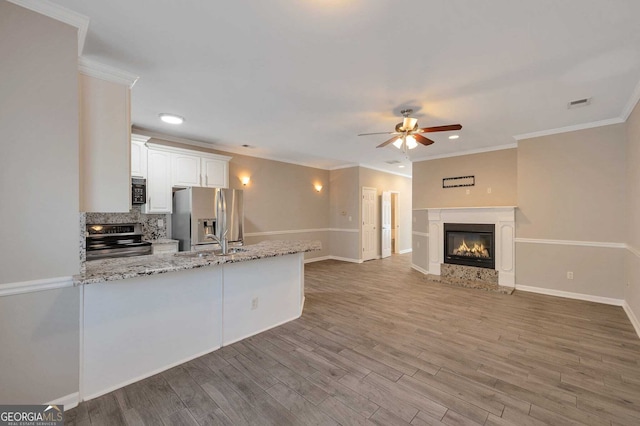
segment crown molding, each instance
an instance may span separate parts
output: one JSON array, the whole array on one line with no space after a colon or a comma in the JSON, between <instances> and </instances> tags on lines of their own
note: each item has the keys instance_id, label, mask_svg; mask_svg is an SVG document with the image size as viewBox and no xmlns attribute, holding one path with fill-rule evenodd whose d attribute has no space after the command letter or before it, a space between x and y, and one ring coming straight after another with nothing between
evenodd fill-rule
<instances>
[{"instance_id":1,"label":"crown molding","mask_svg":"<svg viewBox=\"0 0 640 426\"><path fill-rule=\"evenodd\" d=\"M139 78L137 75L106 65L84 57L78 57L78 68L79 72L85 75L120 84L129 86L131 88Z\"/></svg>"},{"instance_id":2,"label":"crown molding","mask_svg":"<svg viewBox=\"0 0 640 426\"><path fill-rule=\"evenodd\" d=\"M547 136L564 133L588 129L610 125L623 123L626 121L620 117L616 117L614 118L586 123L559 128L551 129L519 135L515 135L514 138L518 141L533 138Z\"/></svg>"},{"instance_id":3,"label":"crown molding","mask_svg":"<svg viewBox=\"0 0 640 426\"><path fill-rule=\"evenodd\" d=\"M141 135L132 133L131 136L131 140L133 141L145 143L151 138L148 136Z\"/></svg>"},{"instance_id":4,"label":"crown molding","mask_svg":"<svg viewBox=\"0 0 640 426\"><path fill-rule=\"evenodd\" d=\"M423 157L417 158L412 160L413 163L417 162L433 160L453 157L484 153L509 149L513 149L518 147L517 142L512 144L502 145L483 148L472 150L463 151L452 153Z\"/></svg>"},{"instance_id":5,"label":"crown molding","mask_svg":"<svg viewBox=\"0 0 640 426\"><path fill-rule=\"evenodd\" d=\"M87 16L83 15L47 0L7 0L10 2L63 23L73 26L78 29L78 56L82 55L90 20Z\"/></svg>"},{"instance_id":6,"label":"crown molding","mask_svg":"<svg viewBox=\"0 0 640 426\"><path fill-rule=\"evenodd\" d=\"M391 171L380 168L375 167L364 164L360 164L359 167L368 169L381 172L399 176L411 179L413 177L410 175Z\"/></svg>"},{"instance_id":7,"label":"crown molding","mask_svg":"<svg viewBox=\"0 0 640 426\"><path fill-rule=\"evenodd\" d=\"M260 155L255 155L245 152L247 148L236 148L227 146L215 145L212 141L211 143L198 141L190 139L173 136L140 127L133 126L131 131L137 134L147 136L151 138L172 142L214 150L227 153L237 154L249 157L275 161L290 164L322 170L330 170L329 168L317 166L309 163L297 162L291 160L268 156Z\"/></svg>"},{"instance_id":8,"label":"crown molding","mask_svg":"<svg viewBox=\"0 0 640 426\"><path fill-rule=\"evenodd\" d=\"M336 166L329 168L330 171L343 169L357 167L360 165L357 163L351 163L344 165Z\"/></svg>"},{"instance_id":9,"label":"crown molding","mask_svg":"<svg viewBox=\"0 0 640 426\"><path fill-rule=\"evenodd\" d=\"M640 100L640 80L634 90L630 98L621 115L622 121L627 121L629 117Z\"/></svg>"}]
</instances>

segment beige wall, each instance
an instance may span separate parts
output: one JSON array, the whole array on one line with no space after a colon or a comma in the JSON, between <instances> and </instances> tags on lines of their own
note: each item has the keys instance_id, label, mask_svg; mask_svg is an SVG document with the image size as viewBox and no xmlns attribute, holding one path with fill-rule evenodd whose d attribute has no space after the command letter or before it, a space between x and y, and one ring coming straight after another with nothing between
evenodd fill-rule
<instances>
[{"instance_id":1,"label":"beige wall","mask_svg":"<svg viewBox=\"0 0 640 426\"><path fill-rule=\"evenodd\" d=\"M74 275L79 272L78 180L79 173L78 140L77 29L0 0L0 122L0 219L0 284ZM78 391L79 321L79 288L70 287L63 289L0 297L0 403L42 404Z\"/></svg>"},{"instance_id":2,"label":"beige wall","mask_svg":"<svg viewBox=\"0 0 640 426\"><path fill-rule=\"evenodd\" d=\"M5 1L0 1L0 71L3 82L0 86L0 130L2 149L0 157L0 248L0 284L74 275L79 272L78 243L78 206L79 200L77 38L76 29Z\"/></svg>"},{"instance_id":3,"label":"beige wall","mask_svg":"<svg viewBox=\"0 0 640 426\"><path fill-rule=\"evenodd\" d=\"M518 207L516 219L517 237L606 242L624 242L624 222L615 216L625 211L625 124L618 124L520 141L518 151Z\"/></svg>"},{"instance_id":4,"label":"beige wall","mask_svg":"<svg viewBox=\"0 0 640 426\"><path fill-rule=\"evenodd\" d=\"M516 236L520 238L550 240L561 240L560 246L528 242L516 242L516 284L595 296L622 299L624 286L624 248L586 247L570 243L574 241L602 243L623 243L625 239L624 211L625 205L625 124L618 124L520 141L518 149L518 208L516 212ZM567 272L574 272L574 280L567 279Z\"/></svg>"},{"instance_id":5,"label":"beige wall","mask_svg":"<svg viewBox=\"0 0 640 426\"><path fill-rule=\"evenodd\" d=\"M627 138L626 155L627 159L626 178L627 185L626 202L627 223L626 232L626 242L630 248L626 254L626 266L625 299L637 319L640 320L640 104L637 104L627 122ZM639 334L640 330L636 329Z\"/></svg>"},{"instance_id":6,"label":"beige wall","mask_svg":"<svg viewBox=\"0 0 640 426\"><path fill-rule=\"evenodd\" d=\"M363 167L359 167L359 187L377 188L378 200L377 229L381 230L381 200L382 192L390 191L398 193L398 230L397 234L399 251L404 253L412 249L412 193L411 178L391 174ZM381 234L379 231L376 243L376 254L381 255Z\"/></svg>"},{"instance_id":7,"label":"beige wall","mask_svg":"<svg viewBox=\"0 0 640 426\"><path fill-rule=\"evenodd\" d=\"M351 167L330 171L330 225L331 229L330 236L330 251L333 256L354 261L360 260L360 221L359 217L360 203L359 174L359 167Z\"/></svg>"},{"instance_id":8,"label":"beige wall","mask_svg":"<svg viewBox=\"0 0 640 426\"><path fill-rule=\"evenodd\" d=\"M490 152L423 161L413 163L413 209L448 207L513 206L517 201L517 149L506 149ZM471 187L447 188L442 188L442 178L466 176L475 176L475 186ZM492 193L487 193L489 187Z\"/></svg>"}]
</instances>

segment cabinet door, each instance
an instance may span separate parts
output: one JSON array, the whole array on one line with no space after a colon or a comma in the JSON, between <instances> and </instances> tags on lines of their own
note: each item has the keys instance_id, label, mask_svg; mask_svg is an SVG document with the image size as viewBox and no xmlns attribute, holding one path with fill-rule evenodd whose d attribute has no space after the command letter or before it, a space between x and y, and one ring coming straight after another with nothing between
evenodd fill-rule
<instances>
[{"instance_id":1,"label":"cabinet door","mask_svg":"<svg viewBox=\"0 0 640 426\"><path fill-rule=\"evenodd\" d=\"M202 158L202 166L204 178L203 186L209 187L228 188L228 161L208 158Z\"/></svg>"},{"instance_id":2,"label":"cabinet door","mask_svg":"<svg viewBox=\"0 0 640 426\"><path fill-rule=\"evenodd\" d=\"M146 147L142 141L137 141L133 140L131 144L131 176L136 177L147 178L147 158Z\"/></svg>"},{"instance_id":3,"label":"cabinet door","mask_svg":"<svg viewBox=\"0 0 640 426\"><path fill-rule=\"evenodd\" d=\"M173 153L171 156L173 178L172 182L173 186L196 187L201 186L201 168L200 157L184 154Z\"/></svg>"},{"instance_id":4,"label":"cabinet door","mask_svg":"<svg viewBox=\"0 0 640 426\"><path fill-rule=\"evenodd\" d=\"M147 202L144 207L144 213L172 213L172 196L171 173L170 167L171 163L171 154L167 152L148 149L147 192Z\"/></svg>"}]
</instances>

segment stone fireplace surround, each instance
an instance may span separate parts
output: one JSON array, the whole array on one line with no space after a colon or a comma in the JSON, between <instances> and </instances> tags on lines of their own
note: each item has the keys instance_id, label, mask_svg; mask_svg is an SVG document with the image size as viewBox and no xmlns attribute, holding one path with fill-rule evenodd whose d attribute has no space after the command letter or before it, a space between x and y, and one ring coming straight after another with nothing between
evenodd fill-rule
<instances>
[{"instance_id":1,"label":"stone fireplace surround","mask_svg":"<svg viewBox=\"0 0 640 426\"><path fill-rule=\"evenodd\" d=\"M498 285L508 287L515 287L515 206L499 206L495 207L466 207L444 208L427 208L429 227L429 275L441 275L441 265L444 261L444 223L495 224L495 270L499 272Z\"/></svg>"}]
</instances>

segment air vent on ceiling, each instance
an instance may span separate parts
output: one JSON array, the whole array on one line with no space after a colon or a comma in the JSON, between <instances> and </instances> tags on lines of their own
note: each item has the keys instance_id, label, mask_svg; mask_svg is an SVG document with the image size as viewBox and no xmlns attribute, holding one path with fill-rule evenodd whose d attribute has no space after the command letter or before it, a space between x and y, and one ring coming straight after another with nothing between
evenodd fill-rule
<instances>
[{"instance_id":1,"label":"air vent on ceiling","mask_svg":"<svg viewBox=\"0 0 640 426\"><path fill-rule=\"evenodd\" d=\"M390 161L386 161L386 163L391 165L396 164L402 163L400 161L396 160L388 160Z\"/></svg>"},{"instance_id":2,"label":"air vent on ceiling","mask_svg":"<svg viewBox=\"0 0 640 426\"><path fill-rule=\"evenodd\" d=\"M567 107L568 109L572 109L587 106L591 104L591 98L585 98L583 99L575 100L568 103Z\"/></svg>"}]
</instances>

